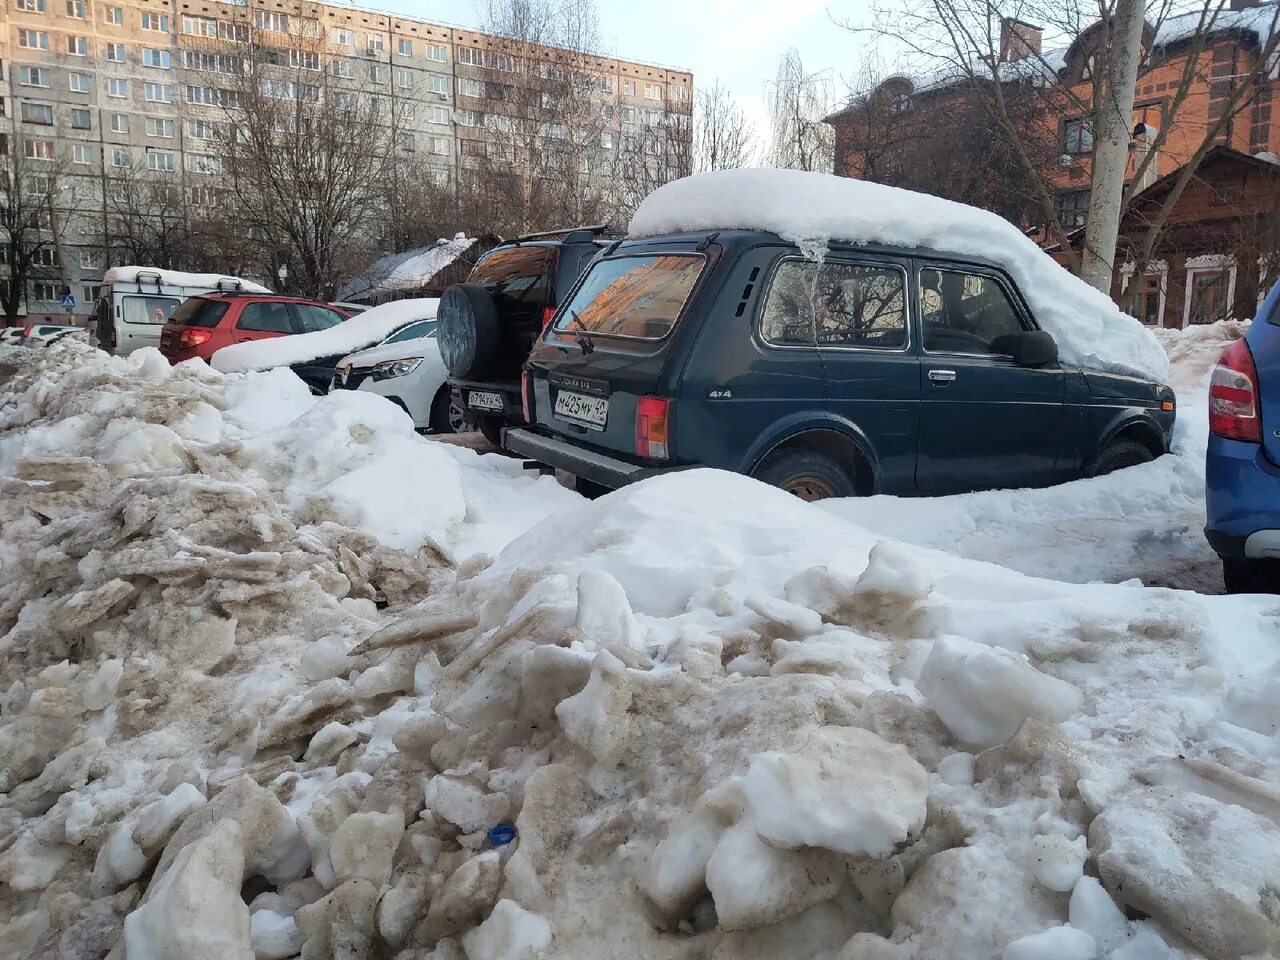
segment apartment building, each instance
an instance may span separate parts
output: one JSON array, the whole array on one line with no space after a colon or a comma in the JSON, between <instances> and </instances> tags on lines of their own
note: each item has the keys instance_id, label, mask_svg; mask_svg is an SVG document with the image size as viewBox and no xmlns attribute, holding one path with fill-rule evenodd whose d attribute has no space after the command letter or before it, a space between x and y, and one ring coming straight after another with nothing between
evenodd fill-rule
<instances>
[{"instance_id":1,"label":"apartment building","mask_svg":"<svg viewBox=\"0 0 1280 960\"><path fill-rule=\"evenodd\" d=\"M220 86L218 75L234 76L245 55L277 57L282 68L302 69L401 104L405 127L399 147L420 157L433 179L443 183L455 180L460 169L479 160L517 165L523 158L497 135L512 86L564 70L584 79L601 106L603 149L617 149L636 129L690 116L693 80L690 72L637 61L585 55L452 26L348 6L267 0L240 3L187 0L4 0L0 12L0 135L33 162L54 160L68 183L64 205L73 212L44 278L30 285L28 313L57 314L57 300L68 291L77 298L76 312L89 313L109 254L112 191L140 171L172 178L191 207L217 203L219 179L218 129L232 82ZM529 69L530 58L540 61L538 70ZM688 122L677 126L688 137Z\"/></svg>"}]
</instances>

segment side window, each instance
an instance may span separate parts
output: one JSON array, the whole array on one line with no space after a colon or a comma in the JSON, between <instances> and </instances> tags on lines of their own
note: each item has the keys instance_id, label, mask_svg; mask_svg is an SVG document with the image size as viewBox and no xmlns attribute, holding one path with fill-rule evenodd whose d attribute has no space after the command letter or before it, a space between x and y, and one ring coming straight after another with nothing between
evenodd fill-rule
<instances>
[{"instance_id":1,"label":"side window","mask_svg":"<svg viewBox=\"0 0 1280 960\"><path fill-rule=\"evenodd\" d=\"M888 266L831 261L820 263L787 259L778 266L766 298L760 324L760 334L766 342L776 345L821 345L896 350L904 348L907 342L905 275L900 269Z\"/></svg>"},{"instance_id":2,"label":"side window","mask_svg":"<svg viewBox=\"0 0 1280 960\"><path fill-rule=\"evenodd\" d=\"M924 349L929 352L973 354L1004 353L1001 338L1023 333L1024 328L1017 312L1001 284L989 276L966 272L925 268L920 271L921 293L921 313Z\"/></svg>"},{"instance_id":3,"label":"side window","mask_svg":"<svg viewBox=\"0 0 1280 960\"><path fill-rule=\"evenodd\" d=\"M253 302L244 305L237 323L237 328L242 330L283 333L293 333L294 329L291 318L289 304L281 302Z\"/></svg>"},{"instance_id":4,"label":"side window","mask_svg":"<svg viewBox=\"0 0 1280 960\"><path fill-rule=\"evenodd\" d=\"M304 304L296 304L295 308L300 319L301 332L314 332L335 326L342 322L341 316L334 312L320 307Z\"/></svg>"}]
</instances>

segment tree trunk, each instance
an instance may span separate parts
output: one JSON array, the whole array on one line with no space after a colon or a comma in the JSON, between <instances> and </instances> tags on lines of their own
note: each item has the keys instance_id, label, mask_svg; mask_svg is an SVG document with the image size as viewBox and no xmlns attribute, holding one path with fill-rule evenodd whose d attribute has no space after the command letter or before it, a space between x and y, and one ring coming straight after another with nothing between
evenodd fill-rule
<instances>
[{"instance_id":1,"label":"tree trunk","mask_svg":"<svg viewBox=\"0 0 1280 960\"><path fill-rule=\"evenodd\" d=\"M1081 276L1086 282L1105 293L1111 289L1131 130L1133 104L1145 22L1143 0L1116 0L1110 55L1105 59L1102 92L1094 117L1094 147L1090 201L1086 224Z\"/></svg>"}]
</instances>

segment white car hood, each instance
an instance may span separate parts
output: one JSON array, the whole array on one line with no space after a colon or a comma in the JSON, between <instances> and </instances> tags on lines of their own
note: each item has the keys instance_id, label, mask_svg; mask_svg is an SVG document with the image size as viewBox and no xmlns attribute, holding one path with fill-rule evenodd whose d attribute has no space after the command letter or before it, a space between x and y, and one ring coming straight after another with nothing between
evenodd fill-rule
<instances>
[{"instance_id":1,"label":"white car hood","mask_svg":"<svg viewBox=\"0 0 1280 960\"><path fill-rule=\"evenodd\" d=\"M435 336L425 336L393 343L382 344L351 354L343 358L336 366L340 369L349 365L359 368L371 367L378 363L413 357L427 357L438 355L439 349Z\"/></svg>"}]
</instances>

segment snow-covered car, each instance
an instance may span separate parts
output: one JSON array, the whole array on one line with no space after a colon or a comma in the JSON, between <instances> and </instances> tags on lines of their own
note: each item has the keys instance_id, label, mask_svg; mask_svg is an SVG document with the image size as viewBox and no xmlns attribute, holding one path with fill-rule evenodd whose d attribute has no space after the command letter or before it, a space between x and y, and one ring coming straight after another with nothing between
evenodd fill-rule
<instances>
[{"instance_id":1,"label":"snow-covered car","mask_svg":"<svg viewBox=\"0 0 1280 960\"><path fill-rule=\"evenodd\" d=\"M51 324L33 324L20 329L21 337L17 342L30 346L45 346L71 335L85 332L83 327L75 325Z\"/></svg>"},{"instance_id":2,"label":"snow-covered car","mask_svg":"<svg viewBox=\"0 0 1280 960\"><path fill-rule=\"evenodd\" d=\"M16 345L20 344L23 338L23 327L5 327L0 329L0 344Z\"/></svg>"},{"instance_id":3,"label":"snow-covered car","mask_svg":"<svg viewBox=\"0 0 1280 960\"><path fill-rule=\"evenodd\" d=\"M386 397L405 409L413 419L416 429L447 433L459 432L464 427L462 405L451 394L436 335L436 321L432 319L414 322L394 333L377 346L351 354L338 362L330 389L364 390Z\"/></svg>"}]
</instances>

